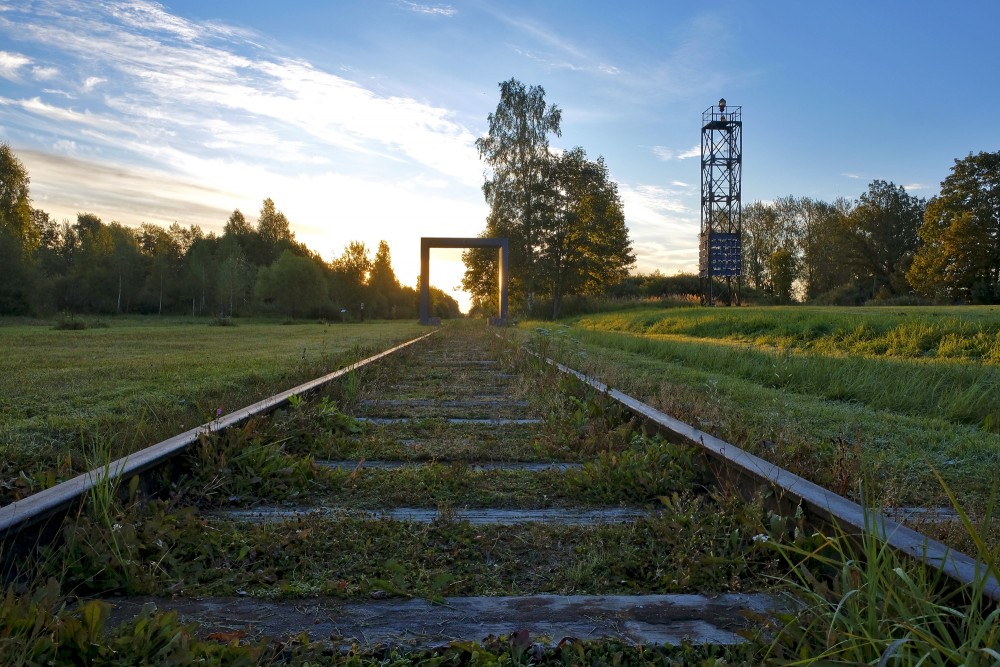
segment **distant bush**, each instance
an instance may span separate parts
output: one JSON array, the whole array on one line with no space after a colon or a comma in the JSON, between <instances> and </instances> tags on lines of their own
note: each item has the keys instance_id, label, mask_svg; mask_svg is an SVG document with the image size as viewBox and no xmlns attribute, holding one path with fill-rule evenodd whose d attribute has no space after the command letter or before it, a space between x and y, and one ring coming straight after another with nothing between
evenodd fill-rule
<instances>
[{"instance_id":1,"label":"distant bush","mask_svg":"<svg viewBox=\"0 0 1000 667\"><path fill-rule=\"evenodd\" d=\"M87 326L86 322L81 319L77 319L72 316L64 316L58 320L53 327L54 330L85 330Z\"/></svg>"},{"instance_id":2,"label":"distant bush","mask_svg":"<svg viewBox=\"0 0 1000 667\"><path fill-rule=\"evenodd\" d=\"M866 289L854 284L845 284L837 287L814 298L809 301L809 305L832 306L859 306L864 304L868 300L870 292Z\"/></svg>"},{"instance_id":3,"label":"distant bush","mask_svg":"<svg viewBox=\"0 0 1000 667\"><path fill-rule=\"evenodd\" d=\"M884 298L877 299L866 302L864 305L869 306L927 306L934 305L934 301L915 294L900 294Z\"/></svg>"},{"instance_id":4,"label":"distant bush","mask_svg":"<svg viewBox=\"0 0 1000 667\"><path fill-rule=\"evenodd\" d=\"M231 327L237 326L237 324L233 317L225 315L220 314L213 318L213 319L209 324L213 326Z\"/></svg>"}]
</instances>

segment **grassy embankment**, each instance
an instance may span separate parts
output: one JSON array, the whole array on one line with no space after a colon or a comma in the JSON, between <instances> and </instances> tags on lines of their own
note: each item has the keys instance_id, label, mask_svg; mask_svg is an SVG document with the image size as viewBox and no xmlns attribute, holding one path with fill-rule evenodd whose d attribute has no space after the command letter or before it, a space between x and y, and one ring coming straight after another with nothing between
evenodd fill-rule
<instances>
[{"instance_id":1,"label":"grassy embankment","mask_svg":"<svg viewBox=\"0 0 1000 667\"><path fill-rule=\"evenodd\" d=\"M996 487L1000 441L1000 308L819 308L798 307L721 309L687 308L641 310L571 318L559 324L525 323L518 332L568 363L683 420L841 493L856 496L861 483L865 495L889 506L948 506L948 500L933 471L938 471L973 515L981 515ZM945 539L953 528L925 526L927 530Z\"/></svg>"},{"instance_id":2,"label":"grassy embankment","mask_svg":"<svg viewBox=\"0 0 1000 667\"><path fill-rule=\"evenodd\" d=\"M51 323L0 322L0 444L0 504L47 487L90 468L89 462L135 450L215 418L218 409L228 413L426 331L413 322L384 322L346 325L309 322L286 326L277 320L236 320L237 326L213 326L211 320L185 318L116 317L82 330L56 330Z\"/></svg>"}]
</instances>

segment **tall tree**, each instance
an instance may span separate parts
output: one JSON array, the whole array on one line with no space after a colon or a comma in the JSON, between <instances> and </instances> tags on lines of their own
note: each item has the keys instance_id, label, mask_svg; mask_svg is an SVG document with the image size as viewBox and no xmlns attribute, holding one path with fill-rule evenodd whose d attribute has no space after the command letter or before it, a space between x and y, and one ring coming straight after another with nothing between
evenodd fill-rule
<instances>
[{"instance_id":1,"label":"tall tree","mask_svg":"<svg viewBox=\"0 0 1000 667\"><path fill-rule=\"evenodd\" d=\"M770 276L772 295L781 303L791 303L793 286L799 270L798 261L792 249L786 246L775 251L768 257L768 268Z\"/></svg>"},{"instance_id":2,"label":"tall tree","mask_svg":"<svg viewBox=\"0 0 1000 667\"><path fill-rule=\"evenodd\" d=\"M6 143L0 143L0 233L8 234L18 242L26 253L31 253L36 249L40 241L36 227L32 223L29 189L29 176L25 167Z\"/></svg>"},{"instance_id":3,"label":"tall tree","mask_svg":"<svg viewBox=\"0 0 1000 667\"><path fill-rule=\"evenodd\" d=\"M549 135L561 136L561 110L554 105L546 105L543 87L527 86L514 78L499 84L500 98L496 111L488 116L488 135L475 141L480 155L491 172L482 189L490 210L487 221L487 235L508 238L511 252L510 263L512 297L523 300L529 314L539 278L538 260L547 210L544 202L552 196L548 174L550 165ZM475 286L482 278L467 273L462 285ZM469 251L471 255L483 254Z\"/></svg>"},{"instance_id":4,"label":"tall tree","mask_svg":"<svg viewBox=\"0 0 1000 667\"><path fill-rule=\"evenodd\" d=\"M368 284L371 302L370 312L372 317L380 317L391 318L396 316L395 306L399 299L401 286L391 265L390 249L386 241L381 240L372 263L368 278Z\"/></svg>"},{"instance_id":5,"label":"tall tree","mask_svg":"<svg viewBox=\"0 0 1000 667\"><path fill-rule=\"evenodd\" d=\"M255 288L256 296L280 313L293 317L317 314L328 315L330 310L327 284L321 263L313 258L300 256L289 250L285 250L271 266L260 270Z\"/></svg>"},{"instance_id":6,"label":"tall tree","mask_svg":"<svg viewBox=\"0 0 1000 667\"><path fill-rule=\"evenodd\" d=\"M341 305L348 308L358 316L364 316L363 306L368 296L367 282L369 274L372 269L372 262L367 247L363 242L353 241L346 246L341 256L333 261L332 266L334 277L334 290L333 299Z\"/></svg>"},{"instance_id":7,"label":"tall tree","mask_svg":"<svg viewBox=\"0 0 1000 667\"><path fill-rule=\"evenodd\" d=\"M0 143L0 313L26 314L30 308L31 254L39 246L39 233L32 221L28 184L29 180L27 170L6 143Z\"/></svg>"},{"instance_id":8,"label":"tall tree","mask_svg":"<svg viewBox=\"0 0 1000 667\"><path fill-rule=\"evenodd\" d=\"M923 218L926 203L923 199L909 196L903 187L881 180L874 180L847 217L845 227L846 241L845 252L856 278L862 284L872 284L872 298L880 293L899 294L910 290L905 275L917 249L919 228Z\"/></svg>"},{"instance_id":9,"label":"tall tree","mask_svg":"<svg viewBox=\"0 0 1000 667\"><path fill-rule=\"evenodd\" d=\"M552 299L552 318L558 318L561 314L563 297L576 294L598 294L626 277L635 260L616 184L610 178L602 156L595 161L588 160L584 149L577 147L554 159L552 179L556 191L551 203L553 209L541 231L540 272L548 284Z\"/></svg>"},{"instance_id":10,"label":"tall tree","mask_svg":"<svg viewBox=\"0 0 1000 667\"><path fill-rule=\"evenodd\" d=\"M138 241L141 252L148 258L149 268L144 288L144 310L162 315L165 307L169 310L173 306L182 259L181 247L175 237L168 229L144 222L138 230Z\"/></svg>"},{"instance_id":11,"label":"tall tree","mask_svg":"<svg viewBox=\"0 0 1000 667\"><path fill-rule=\"evenodd\" d=\"M799 245L800 233L798 212L794 197L785 197L771 203L755 202L744 209L742 221L742 236L743 272L749 285L768 294L780 296L778 283L788 278L784 272L780 277L773 275L772 269L780 265L783 271L790 267L799 268ZM777 252L782 261L776 264L773 259ZM793 282L797 275L791 275Z\"/></svg>"},{"instance_id":12,"label":"tall tree","mask_svg":"<svg viewBox=\"0 0 1000 667\"><path fill-rule=\"evenodd\" d=\"M800 274L805 286L805 295L807 299L813 299L851 281L851 275L843 260L846 239L845 234L846 217L852 206L846 199L839 199L832 204L824 201L816 200L806 197L797 200L800 213L800 230L801 258Z\"/></svg>"},{"instance_id":13,"label":"tall tree","mask_svg":"<svg viewBox=\"0 0 1000 667\"><path fill-rule=\"evenodd\" d=\"M277 210L274 203L270 198L266 198L263 202L256 229L260 245L259 255L250 259L260 266L267 266L277 258L283 250L291 248L294 244L294 235L291 231L288 219L282 212ZM230 221L237 217L242 217L242 214L236 215L238 211L234 211Z\"/></svg>"},{"instance_id":14,"label":"tall tree","mask_svg":"<svg viewBox=\"0 0 1000 667\"><path fill-rule=\"evenodd\" d=\"M242 248L233 236L223 236L220 240L217 256L218 261L216 275L216 297L219 304L228 312L229 316L235 315L237 308L242 307L247 300L247 296L253 291L253 285L256 269L250 265Z\"/></svg>"},{"instance_id":15,"label":"tall tree","mask_svg":"<svg viewBox=\"0 0 1000 667\"><path fill-rule=\"evenodd\" d=\"M955 161L952 171L941 184L941 193L928 204L919 235L922 243L907 274L908 279L915 289L929 296L985 303L1000 303L1000 152L981 152Z\"/></svg>"}]
</instances>

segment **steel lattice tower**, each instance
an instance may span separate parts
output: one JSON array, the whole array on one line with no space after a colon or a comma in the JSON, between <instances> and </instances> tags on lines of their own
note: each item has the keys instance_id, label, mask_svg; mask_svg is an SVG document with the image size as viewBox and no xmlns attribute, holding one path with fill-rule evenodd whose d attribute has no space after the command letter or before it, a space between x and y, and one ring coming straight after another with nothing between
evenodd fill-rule
<instances>
[{"instance_id":1,"label":"steel lattice tower","mask_svg":"<svg viewBox=\"0 0 1000 667\"><path fill-rule=\"evenodd\" d=\"M699 266L703 297L707 305L713 305L716 278L724 279L728 288L727 302L739 304L740 298L742 259L741 247L742 231L741 181L742 165L742 130L741 107L727 107L725 99L720 99L717 106L710 107L703 112L701 136L701 227L699 249Z\"/></svg>"}]
</instances>

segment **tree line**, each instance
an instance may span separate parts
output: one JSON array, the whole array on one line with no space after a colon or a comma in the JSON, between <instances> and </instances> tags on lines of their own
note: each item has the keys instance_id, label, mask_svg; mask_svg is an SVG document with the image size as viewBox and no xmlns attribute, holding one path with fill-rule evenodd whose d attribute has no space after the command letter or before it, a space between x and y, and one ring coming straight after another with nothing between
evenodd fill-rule
<instances>
[{"instance_id":1,"label":"tree line","mask_svg":"<svg viewBox=\"0 0 1000 667\"><path fill-rule=\"evenodd\" d=\"M956 160L950 174L942 181L940 193L929 201L909 195L902 186L876 179L856 201L840 198L831 203L804 197L787 196L769 203L755 202L743 210L743 279L750 288L781 303L796 300L844 305L858 304L870 301L902 301L916 297L944 303L1000 304L1000 153L982 152Z\"/></svg>"},{"instance_id":2,"label":"tree line","mask_svg":"<svg viewBox=\"0 0 1000 667\"><path fill-rule=\"evenodd\" d=\"M231 212L220 236L194 225L184 227L176 223L166 227L145 223L136 228L113 221L106 223L93 213L79 213L75 222L55 221L44 211L31 206L28 171L6 144L0 144L0 314L41 315L59 312L104 314L127 313L212 315L217 317L266 314L295 318L314 317L336 320L374 318L416 318L417 296L414 288L401 285L392 268L389 245L382 240L373 256L363 242L350 242L339 257L329 263L295 239L288 220L269 197L264 200L255 226L238 209ZM457 301L437 288L431 288L434 315L447 318L461 315Z\"/></svg>"}]
</instances>

